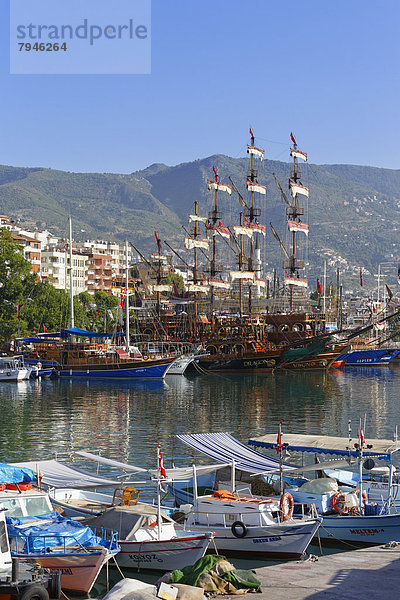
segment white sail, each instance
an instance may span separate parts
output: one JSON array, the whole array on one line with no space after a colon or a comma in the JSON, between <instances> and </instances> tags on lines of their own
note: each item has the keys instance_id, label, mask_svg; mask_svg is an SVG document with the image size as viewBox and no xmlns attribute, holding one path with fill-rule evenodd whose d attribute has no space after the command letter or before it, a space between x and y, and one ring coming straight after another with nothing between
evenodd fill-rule
<instances>
[{"instance_id":1,"label":"white sail","mask_svg":"<svg viewBox=\"0 0 400 600\"><path fill-rule=\"evenodd\" d=\"M215 190L227 192L230 196L232 192L232 190L231 185L223 184L219 182L208 180L208 189L210 190L214 189Z\"/></svg>"},{"instance_id":2,"label":"white sail","mask_svg":"<svg viewBox=\"0 0 400 600\"><path fill-rule=\"evenodd\" d=\"M229 289L231 288L231 284L228 282L227 282L220 280L209 280L208 283L210 287L212 287L224 289Z\"/></svg>"},{"instance_id":3,"label":"white sail","mask_svg":"<svg viewBox=\"0 0 400 600\"><path fill-rule=\"evenodd\" d=\"M291 231L304 232L308 237L309 230L309 226L308 224L290 220L288 220L288 227L289 231Z\"/></svg>"},{"instance_id":4,"label":"white sail","mask_svg":"<svg viewBox=\"0 0 400 600\"><path fill-rule=\"evenodd\" d=\"M198 222L207 223L207 217L202 217L197 215L191 214L189 216L189 222Z\"/></svg>"},{"instance_id":5,"label":"white sail","mask_svg":"<svg viewBox=\"0 0 400 600\"><path fill-rule=\"evenodd\" d=\"M187 292L196 293L206 293L210 290L209 286L205 285L201 285L189 283L185 285L185 289Z\"/></svg>"},{"instance_id":6,"label":"white sail","mask_svg":"<svg viewBox=\"0 0 400 600\"><path fill-rule=\"evenodd\" d=\"M253 281L255 276L254 272L250 271L230 271L230 276L233 282L235 279L249 280Z\"/></svg>"},{"instance_id":7,"label":"white sail","mask_svg":"<svg viewBox=\"0 0 400 600\"><path fill-rule=\"evenodd\" d=\"M172 287L174 286L167 284L149 284L149 287L152 292L172 292Z\"/></svg>"},{"instance_id":8,"label":"white sail","mask_svg":"<svg viewBox=\"0 0 400 600\"><path fill-rule=\"evenodd\" d=\"M254 232L260 233L265 236L266 234L266 227L263 225L256 223L248 223L246 226Z\"/></svg>"},{"instance_id":9,"label":"white sail","mask_svg":"<svg viewBox=\"0 0 400 600\"><path fill-rule=\"evenodd\" d=\"M257 279L257 277L254 282L254 284L256 287L260 287L265 288L266 286L266 281L261 279Z\"/></svg>"},{"instance_id":10,"label":"white sail","mask_svg":"<svg viewBox=\"0 0 400 600\"><path fill-rule=\"evenodd\" d=\"M309 190L307 187L300 185L302 184L295 183L291 181L290 186L291 192L294 198L297 194L301 194L306 196L309 197Z\"/></svg>"},{"instance_id":11,"label":"white sail","mask_svg":"<svg viewBox=\"0 0 400 600\"><path fill-rule=\"evenodd\" d=\"M247 152L250 154L252 154L259 157L261 161L264 159L264 150L258 148L253 146L248 145L247 148Z\"/></svg>"},{"instance_id":12,"label":"white sail","mask_svg":"<svg viewBox=\"0 0 400 600\"><path fill-rule=\"evenodd\" d=\"M155 260L160 261L158 260L165 261L167 260L171 257L167 255L153 254L151 254L150 258L153 260Z\"/></svg>"},{"instance_id":13,"label":"white sail","mask_svg":"<svg viewBox=\"0 0 400 600\"><path fill-rule=\"evenodd\" d=\"M293 157L299 158L307 162L307 153L299 151L300 150L291 149L290 151L290 155Z\"/></svg>"},{"instance_id":14,"label":"white sail","mask_svg":"<svg viewBox=\"0 0 400 600\"><path fill-rule=\"evenodd\" d=\"M251 179L247 178L247 190L251 192L256 192L265 195L267 187L263 185L251 181Z\"/></svg>"},{"instance_id":15,"label":"white sail","mask_svg":"<svg viewBox=\"0 0 400 600\"><path fill-rule=\"evenodd\" d=\"M221 224L219 225L207 224L206 227L208 231L212 231L213 236L218 234L225 238L229 239L231 234L230 233L229 229Z\"/></svg>"},{"instance_id":16,"label":"white sail","mask_svg":"<svg viewBox=\"0 0 400 600\"><path fill-rule=\"evenodd\" d=\"M287 285L293 285L306 288L308 287L308 282L306 281L308 280L291 277L285 277L284 280L284 284Z\"/></svg>"},{"instance_id":17,"label":"white sail","mask_svg":"<svg viewBox=\"0 0 400 600\"><path fill-rule=\"evenodd\" d=\"M199 248L208 250L209 246L210 240L207 239L203 240L186 237L185 238L185 246L187 250L190 250L194 248Z\"/></svg>"},{"instance_id":18,"label":"white sail","mask_svg":"<svg viewBox=\"0 0 400 600\"><path fill-rule=\"evenodd\" d=\"M233 226L234 231L236 236L241 235L245 235L250 238L252 238L253 234L253 230L247 227L239 226Z\"/></svg>"}]
</instances>

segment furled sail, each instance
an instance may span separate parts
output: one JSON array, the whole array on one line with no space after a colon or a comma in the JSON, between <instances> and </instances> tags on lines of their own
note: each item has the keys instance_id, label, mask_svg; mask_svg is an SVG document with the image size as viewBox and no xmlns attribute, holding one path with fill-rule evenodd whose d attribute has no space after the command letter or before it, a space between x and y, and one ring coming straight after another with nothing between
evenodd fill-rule
<instances>
[{"instance_id":1,"label":"furled sail","mask_svg":"<svg viewBox=\"0 0 400 600\"><path fill-rule=\"evenodd\" d=\"M266 227L263 225L256 223L248 223L246 226L250 229L251 229L255 232L260 233L265 236L266 234Z\"/></svg>"},{"instance_id":2,"label":"furled sail","mask_svg":"<svg viewBox=\"0 0 400 600\"><path fill-rule=\"evenodd\" d=\"M209 286L205 285L201 285L189 283L185 285L185 289L187 292L196 293L196 292L201 293L206 293L210 290Z\"/></svg>"},{"instance_id":3,"label":"furled sail","mask_svg":"<svg viewBox=\"0 0 400 600\"><path fill-rule=\"evenodd\" d=\"M290 181L290 186L291 192L294 198L297 194L301 194L306 196L309 197L309 189L301 184Z\"/></svg>"},{"instance_id":4,"label":"furled sail","mask_svg":"<svg viewBox=\"0 0 400 600\"><path fill-rule=\"evenodd\" d=\"M189 217L189 222L198 222L207 223L207 217L204 217L193 214L190 214Z\"/></svg>"},{"instance_id":5,"label":"furled sail","mask_svg":"<svg viewBox=\"0 0 400 600\"><path fill-rule=\"evenodd\" d=\"M291 231L304 232L308 237L309 229L309 225L305 223L289 220L288 221L288 227L289 231Z\"/></svg>"},{"instance_id":6,"label":"furled sail","mask_svg":"<svg viewBox=\"0 0 400 600\"><path fill-rule=\"evenodd\" d=\"M227 282L220 280L208 280L208 283L210 287L218 288L223 289L229 289L231 288L231 284L228 282Z\"/></svg>"},{"instance_id":7,"label":"furled sail","mask_svg":"<svg viewBox=\"0 0 400 600\"><path fill-rule=\"evenodd\" d=\"M234 231L236 236L241 235L245 235L250 238L252 238L253 234L253 230L251 228L242 226L233 226Z\"/></svg>"},{"instance_id":8,"label":"furled sail","mask_svg":"<svg viewBox=\"0 0 400 600\"><path fill-rule=\"evenodd\" d=\"M299 158L305 161L306 163L307 159L307 153L299 151L300 150L291 149L290 151L290 155L293 157Z\"/></svg>"},{"instance_id":9,"label":"furled sail","mask_svg":"<svg viewBox=\"0 0 400 600\"><path fill-rule=\"evenodd\" d=\"M230 237L230 233L229 229L221 224L217 225L209 224L206 227L208 231L212 231L212 235L216 235L218 234L225 238L229 239Z\"/></svg>"},{"instance_id":10,"label":"furled sail","mask_svg":"<svg viewBox=\"0 0 400 600\"><path fill-rule=\"evenodd\" d=\"M151 254L150 257L153 260L167 260L171 257L167 255L155 254Z\"/></svg>"},{"instance_id":11,"label":"furled sail","mask_svg":"<svg viewBox=\"0 0 400 600\"><path fill-rule=\"evenodd\" d=\"M285 277L284 280L284 284L287 285L293 285L306 288L308 287L308 283L306 279L302 279L293 277Z\"/></svg>"},{"instance_id":12,"label":"furled sail","mask_svg":"<svg viewBox=\"0 0 400 600\"><path fill-rule=\"evenodd\" d=\"M258 148L250 145L248 145L247 148L247 152L256 156L258 156L262 161L264 158L264 150Z\"/></svg>"},{"instance_id":13,"label":"furled sail","mask_svg":"<svg viewBox=\"0 0 400 600\"><path fill-rule=\"evenodd\" d=\"M199 248L208 250L209 246L210 240L206 239L204 240L196 239L188 237L185 237L185 246L187 250L190 250L194 248Z\"/></svg>"},{"instance_id":14,"label":"furled sail","mask_svg":"<svg viewBox=\"0 0 400 600\"><path fill-rule=\"evenodd\" d=\"M266 281L261 279L257 279L257 277L254 281L254 285L257 287L264 288L266 287Z\"/></svg>"},{"instance_id":15,"label":"furled sail","mask_svg":"<svg viewBox=\"0 0 400 600\"><path fill-rule=\"evenodd\" d=\"M253 271L230 271L230 276L232 280L233 281L237 279L248 280L254 281L255 275Z\"/></svg>"},{"instance_id":16,"label":"furled sail","mask_svg":"<svg viewBox=\"0 0 400 600\"><path fill-rule=\"evenodd\" d=\"M230 185L220 183L220 182L208 180L208 189L210 190L214 189L215 190L227 192L230 196L232 192L232 189Z\"/></svg>"},{"instance_id":17,"label":"furled sail","mask_svg":"<svg viewBox=\"0 0 400 600\"><path fill-rule=\"evenodd\" d=\"M252 181L251 179L247 178L247 190L251 192L257 192L265 195L267 187L258 183Z\"/></svg>"}]
</instances>

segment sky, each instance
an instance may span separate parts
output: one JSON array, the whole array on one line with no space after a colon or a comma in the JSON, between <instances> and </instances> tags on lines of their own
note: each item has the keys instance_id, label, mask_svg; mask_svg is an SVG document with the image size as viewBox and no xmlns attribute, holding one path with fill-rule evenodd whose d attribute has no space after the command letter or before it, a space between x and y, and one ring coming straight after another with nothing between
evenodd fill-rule
<instances>
[{"instance_id":1,"label":"sky","mask_svg":"<svg viewBox=\"0 0 400 600\"><path fill-rule=\"evenodd\" d=\"M334 2L281 0L201 0L152 0L151 23L152 64L150 75L11 75L9 61L9 2L0 0L0 113L2 117L0 140L0 164L16 166L37 166L80 172L109 172L130 173L154 163L173 165L220 153L235 157L244 156L251 126L258 146L266 149L266 160L289 160L290 132L294 133L300 149L307 152L312 164L352 164L399 169L398 149L400 81L398 24L400 20L400 3L396 0L338 0ZM63 0L64 11L69 0Z\"/></svg>"}]
</instances>

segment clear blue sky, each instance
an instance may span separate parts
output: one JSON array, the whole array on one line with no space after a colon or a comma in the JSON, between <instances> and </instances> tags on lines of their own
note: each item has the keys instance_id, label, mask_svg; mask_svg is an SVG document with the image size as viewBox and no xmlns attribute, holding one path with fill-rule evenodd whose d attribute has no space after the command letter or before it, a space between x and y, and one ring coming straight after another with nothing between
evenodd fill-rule
<instances>
[{"instance_id":1,"label":"clear blue sky","mask_svg":"<svg viewBox=\"0 0 400 600\"><path fill-rule=\"evenodd\" d=\"M399 41L400 3L396 0L337 0L330 2L319 0L254 0L247 2L240 0L152 0L152 75L58 75L37 76L9 75L9 9L7 0L0 0L0 102L1 112L0 163L17 166L41 166L74 171L131 172L157 162L173 165L218 153L241 156L245 154L249 125L253 126L258 144L266 149L266 158L288 160L289 134L293 131L302 150L307 151L312 163L346 163L399 169L400 94Z\"/></svg>"}]
</instances>

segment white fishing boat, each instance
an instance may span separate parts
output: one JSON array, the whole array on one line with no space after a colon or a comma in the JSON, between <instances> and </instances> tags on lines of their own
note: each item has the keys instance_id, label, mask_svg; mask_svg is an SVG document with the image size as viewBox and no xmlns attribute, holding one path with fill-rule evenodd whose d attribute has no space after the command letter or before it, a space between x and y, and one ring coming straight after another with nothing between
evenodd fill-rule
<instances>
[{"instance_id":1,"label":"white fishing boat","mask_svg":"<svg viewBox=\"0 0 400 600\"><path fill-rule=\"evenodd\" d=\"M53 504L70 516L84 518L84 523L91 527L110 528L117 531L121 550L116 559L119 566L127 568L168 571L181 568L194 563L205 554L215 534L211 531L192 531L184 530L161 509L160 496L160 485L166 478L159 476L159 469L152 471L85 452L76 452L85 458L130 472L146 474L153 478L151 482L141 481L122 485L118 480L108 480L61 464L56 461L43 461L22 464L32 466L36 464L42 475L42 482L48 486ZM143 485L150 483L157 486L157 506L138 501L138 491L132 484ZM88 488L101 487L115 488L111 493L93 491ZM183 476L188 477L189 469L178 471Z\"/></svg>"},{"instance_id":2,"label":"white fishing boat","mask_svg":"<svg viewBox=\"0 0 400 600\"><path fill-rule=\"evenodd\" d=\"M19 381L29 379L31 374L32 369L28 366L23 364L19 357L0 357L0 381Z\"/></svg>"},{"instance_id":3,"label":"white fishing boat","mask_svg":"<svg viewBox=\"0 0 400 600\"><path fill-rule=\"evenodd\" d=\"M98 530L94 532L88 527L70 519L63 517L53 510L48 493L31 485L39 477L29 469L6 465L0 465L1 480L3 481L0 492L0 502L6 510L7 529L13 558L20 560L32 559L42 567L52 570L60 570L62 574L61 583L63 590L85 595L90 592L103 566L120 550L115 531Z\"/></svg>"},{"instance_id":4,"label":"white fishing boat","mask_svg":"<svg viewBox=\"0 0 400 600\"><path fill-rule=\"evenodd\" d=\"M343 469L354 457L359 471L357 488L351 487L327 490L325 494L312 489L309 484L290 491L295 501L317 506L322 518L322 525L318 534L321 541L340 543L344 542L362 546L383 544L393 541L400 541L400 514L395 503L393 481L394 467L392 457L400 448L399 440L369 440L366 444L360 423L359 435L356 439L325 436L295 435L287 435L286 438L291 451L334 454L344 457L340 462L333 461L294 468L290 470L290 475L303 473L308 471L338 468ZM383 495L384 489L377 490L375 495L367 496L373 489L372 482L364 483L363 474L364 457L373 457L389 460L389 472L385 497ZM273 435L252 439L249 443L257 447L272 448L277 446ZM330 481L326 478L317 481Z\"/></svg>"}]
</instances>

